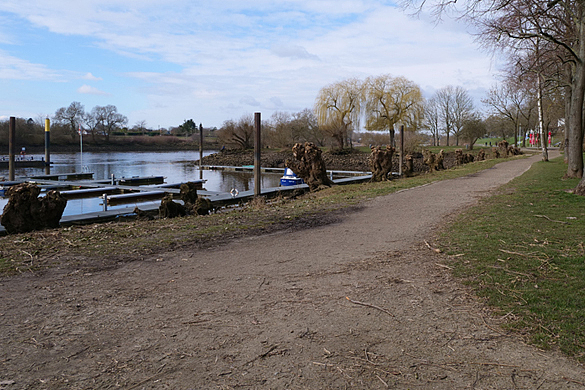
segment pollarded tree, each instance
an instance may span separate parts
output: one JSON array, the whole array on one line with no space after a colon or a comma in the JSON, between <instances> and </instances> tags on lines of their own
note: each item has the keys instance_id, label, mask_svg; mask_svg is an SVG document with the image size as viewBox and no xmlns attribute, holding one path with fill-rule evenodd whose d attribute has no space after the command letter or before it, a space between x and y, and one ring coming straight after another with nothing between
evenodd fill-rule
<instances>
[{"instance_id":1,"label":"pollarded tree","mask_svg":"<svg viewBox=\"0 0 585 390\"><path fill-rule=\"evenodd\" d=\"M403 77L393 77L389 75L383 75L376 77L371 77L367 78L364 86L366 127L367 130L376 131L383 131L388 130L390 137L390 144L394 146L395 142L395 134L394 125L398 123L404 124L407 129L415 129L419 127L419 122L422 118L423 114L423 99L421 91L418 85L411 81Z\"/></svg>"},{"instance_id":2,"label":"pollarded tree","mask_svg":"<svg viewBox=\"0 0 585 390\"><path fill-rule=\"evenodd\" d=\"M319 92L315 104L315 111L319 127L322 131L331 137L337 142L341 150L344 146L347 139L351 136L351 132L359 127L363 96L363 83L357 79L349 79L340 82L334 83L322 88Z\"/></svg>"}]
</instances>

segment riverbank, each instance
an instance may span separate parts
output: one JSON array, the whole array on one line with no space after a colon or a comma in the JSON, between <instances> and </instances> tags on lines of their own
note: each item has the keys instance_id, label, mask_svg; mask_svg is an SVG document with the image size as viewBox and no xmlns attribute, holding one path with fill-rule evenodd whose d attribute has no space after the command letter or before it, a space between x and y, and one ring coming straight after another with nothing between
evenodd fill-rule
<instances>
[{"instance_id":1,"label":"riverbank","mask_svg":"<svg viewBox=\"0 0 585 390\"><path fill-rule=\"evenodd\" d=\"M356 149L341 154L328 151L323 152L322 156L327 170L370 172L371 168L369 162L370 152L365 152ZM222 152L218 152L204 157L202 161L203 165L227 166L242 166L254 164L254 152L250 150L227 150ZM287 159L293 159L292 150L270 151L266 150L261 152L261 163L262 167L271 168L284 168ZM416 173L424 173L430 171L423 161L423 155L420 153L413 153L413 171ZM449 152L445 154L444 166L446 170L457 166L457 161L455 153ZM395 154L393 160L394 171L398 171L399 161L399 156Z\"/></svg>"},{"instance_id":2,"label":"riverbank","mask_svg":"<svg viewBox=\"0 0 585 390\"><path fill-rule=\"evenodd\" d=\"M0 259L20 255L25 265L21 275L0 279L0 325L4 331L0 335L0 382L19 388L190 388L195 383L205 388L351 388L355 389L396 388L499 388L580 389L585 380L583 367L555 351L542 351L523 343L519 336L500 327L509 315L496 319L474 294L450 275L449 257L429 249L435 231L454 215L526 170L535 159L515 159L455 180L438 181L447 175L478 167L491 167L494 160L417 178L328 190L268 206L260 202L246 210L203 217L53 230L1 240ZM426 177L431 184L361 202L364 191L375 191ZM309 219L298 210L310 206L330 209ZM232 240L199 240L204 234L231 235ZM358 207L338 209L342 196L358 203ZM254 227L256 235L241 235L244 226ZM271 219L284 225L280 227L261 223ZM221 226L209 226L211 219L222 219ZM34 268L52 262L51 268Z\"/></svg>"}]
</instances>

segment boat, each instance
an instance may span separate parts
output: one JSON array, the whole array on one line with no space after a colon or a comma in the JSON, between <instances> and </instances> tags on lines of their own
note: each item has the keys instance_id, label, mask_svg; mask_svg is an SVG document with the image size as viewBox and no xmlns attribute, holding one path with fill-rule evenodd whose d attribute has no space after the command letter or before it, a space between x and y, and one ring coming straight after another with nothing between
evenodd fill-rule
<instances>
[{"instance_id":1,"label":"boat","mask_svg":"<svg viewBox=\"0 0 585 390\"><path fill-rule=\"evenodd\" d=\"M304 184L304 180L296 176L294 172L289 168L285 168L284 174L281 178L280 181L280 185L283 186L291 186L295 185Z\"/></svg>"}]
</instances>

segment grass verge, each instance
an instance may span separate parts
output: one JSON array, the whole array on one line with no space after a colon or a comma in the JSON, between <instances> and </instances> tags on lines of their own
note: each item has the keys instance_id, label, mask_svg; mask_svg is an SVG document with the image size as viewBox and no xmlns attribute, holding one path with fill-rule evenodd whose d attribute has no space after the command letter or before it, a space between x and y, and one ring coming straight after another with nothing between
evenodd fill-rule
<instances>
[{"instance_id":1,"label":"grass verge","mask_svg":"<svg viewBox=\"0 0 585 390\"><path fill-rule=\"evenodd\" d=\"M501 189L497 195L484 200L458 217L441 238L445 251L454 256L452 261L456 275L472 286L476 291L493 309L495 315L506 319L506 327L525 335L530 342L545 350L557 346L565 353L585 362L585 263L584 233L585 229L585 198L566 192L577 185L578 180L561 180L567 166L559 158L548 162L539 162L521 177L515 179Z\"/></svg>"}]
</instances>

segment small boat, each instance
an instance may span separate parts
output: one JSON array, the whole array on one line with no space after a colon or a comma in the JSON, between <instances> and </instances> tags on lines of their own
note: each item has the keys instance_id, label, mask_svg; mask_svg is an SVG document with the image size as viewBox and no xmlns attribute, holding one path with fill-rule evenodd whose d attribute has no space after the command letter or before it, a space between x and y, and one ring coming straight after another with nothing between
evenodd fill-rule
<instances>
[{"instance_id":1,"label":"small boat","mask_svg":"<svg viewBox=\"0 0 585 390\"><path fill-rule=\"evenodd\" d=\"M293 171L289 168L285 168L285 170L284 174L281 178L280 181L280 185L283 186L289 186L303 184L304 182L301 178L297 177Z\"/></svg>"}]
</instances>

